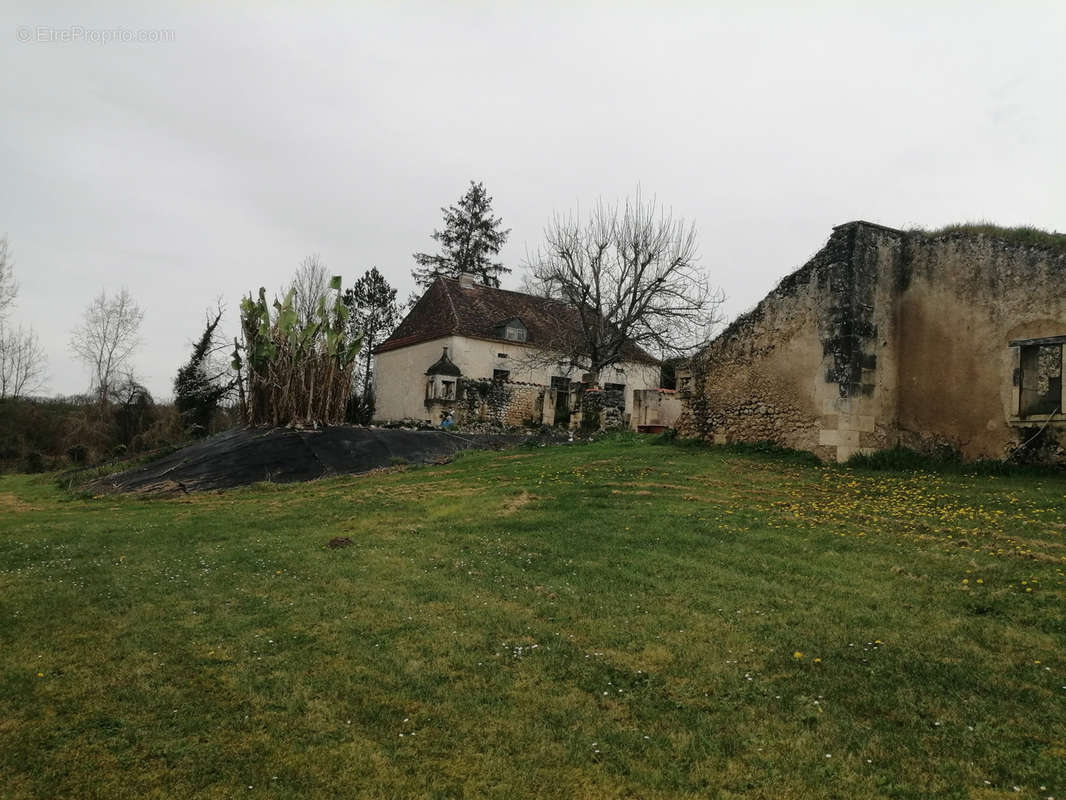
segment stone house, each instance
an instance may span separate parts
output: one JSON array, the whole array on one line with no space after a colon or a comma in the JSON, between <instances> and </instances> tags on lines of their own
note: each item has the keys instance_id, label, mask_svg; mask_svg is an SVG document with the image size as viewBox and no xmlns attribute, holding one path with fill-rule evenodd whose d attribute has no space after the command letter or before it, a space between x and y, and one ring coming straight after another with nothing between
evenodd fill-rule
<instances>
[{"instance_id":1,"label":"stone house","mask_svg":"<svg viewBox=\"0 0 1066 800\"><path fill-rule=\"evenodd\" d=\"M800 269L785 278L754 310L737 319L679 374L679 393L685 406L678 432L717 442L769 441L818 454L822 459L844 461L855 453L901 446L926 451L948 449L970 459L1010 457L1020 449L1041 460L1062 460L1066 434L1063 406L1063 345L1066 341L1066 236L964 226L938 233L906 232L860 221L835 227L827 245Z\"/></svg>"},{"instance_id":2,"label":"stone house","mask_svg":"<svg viewBox=\"0 0 1066 800\"><path fill-rule=\"evenodd\" d=\"M567 354L579 351L580 324L576 313L569 305L541 297L477 284L469 274L456 279L437 278L388 339L375 349L375 417L378 422L415 421L437 425L450 413L458 424L485 423L506 427L541 424L575 426L593 413L609 426L622 426L630 421L635 393L659 387L660 362L635 346L628 347L622 363L601 373L598 387L589 384Z\"/></svg>"}]
</instances>

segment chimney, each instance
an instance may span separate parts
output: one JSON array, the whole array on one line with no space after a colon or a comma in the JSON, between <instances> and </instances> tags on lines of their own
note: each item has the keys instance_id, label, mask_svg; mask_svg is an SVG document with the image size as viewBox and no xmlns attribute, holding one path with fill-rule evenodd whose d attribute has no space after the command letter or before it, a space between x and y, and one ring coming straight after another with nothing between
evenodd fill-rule
<instances>
[{"instance_id":1,"label":"chimney","mask_svg":"<svg viewBox=\"0 0 1066 800\"><path fill-rule=\"evenodd\" d=\"M460 289L470 289L474 287L475 283L475 277L472 273L462 272L459 277Z\"/></svg>"}]
</instances>

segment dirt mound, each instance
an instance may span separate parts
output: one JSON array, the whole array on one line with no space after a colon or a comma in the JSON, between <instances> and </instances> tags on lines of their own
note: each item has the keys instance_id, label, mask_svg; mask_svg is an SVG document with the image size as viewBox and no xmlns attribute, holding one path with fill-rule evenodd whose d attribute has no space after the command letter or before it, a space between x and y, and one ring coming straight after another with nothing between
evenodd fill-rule
<instances>
[{"instance_id":1,"label":"dirt mound","mask_svg":"<svg viewBox=\"0 0 1066 800\"><path fill-rule=\"evenodd\" d=\"M165 494L230 488L262 481L285 483L311 480L329 475L359 473L400 463L418 464L443 463L460 451L470 449L499 449L517 445L527 438L522 434L457 434L441 431L423 431L336 426L313 430L297 430L285 428L250 428L228 431L184 448L145 465L93 481L87 488L96 492L139 492Z\"/></svg>"}]
</instances>

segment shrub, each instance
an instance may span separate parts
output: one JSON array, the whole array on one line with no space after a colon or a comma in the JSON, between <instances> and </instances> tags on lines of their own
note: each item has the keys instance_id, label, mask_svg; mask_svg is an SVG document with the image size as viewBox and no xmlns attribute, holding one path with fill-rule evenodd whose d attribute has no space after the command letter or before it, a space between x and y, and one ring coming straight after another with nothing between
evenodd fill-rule
<instances>
[{"instance_id":1,"label":"shrub","mask_svg":"<svg viewBox=\"0 0 1066 800\"><path fill-rule=\"evenodd\" d=\"M23 465L23 471L32 474L45 472L47 468L43 454L35 450L26 454Z\"/></svg>"}]
</instances>

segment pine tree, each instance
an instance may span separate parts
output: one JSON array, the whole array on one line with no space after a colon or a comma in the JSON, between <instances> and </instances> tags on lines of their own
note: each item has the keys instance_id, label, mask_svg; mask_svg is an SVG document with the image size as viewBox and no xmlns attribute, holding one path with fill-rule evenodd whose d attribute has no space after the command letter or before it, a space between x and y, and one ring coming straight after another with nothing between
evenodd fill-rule
<instances>
[{"instance_id":1,"label":"pine tree","mask_svg":"<svg viewBox=\"0 0 1066 800\"><path fill-rule=\"evenodd\" d=\"M506 242L511 229L501 229L502 219L492 215L492 198L488 196L482 183L471 181L469 189L456 205L443 209L445 227L443 231L435 230L431 237L442 245L440 254L415 253L414 257L419 266L411 274L419 286L425 290L438 276L457 277L463 273L472 273L484 284L499 288L501 276L512 271L492 259Z\"/></svg>"},{"instance_id":2,"label":"pine tree","mask_svg":"<svg viewBox=\"0 0 1066 800\"><path fill-rule=\"evenodd\" d=\"M374 347L386 339L395 328L399 321L400 314L396 299L397 290L391 287L378 270L374 267L364 273L344 295L344 302L351 311L351 325L353 329L362 331L363 347L358 357L356 383L360 388L349 403L349 421L367 425L371 420L374 412L372 354Z\"/></svg>"}]
</instances>

